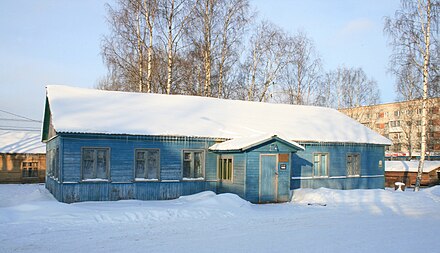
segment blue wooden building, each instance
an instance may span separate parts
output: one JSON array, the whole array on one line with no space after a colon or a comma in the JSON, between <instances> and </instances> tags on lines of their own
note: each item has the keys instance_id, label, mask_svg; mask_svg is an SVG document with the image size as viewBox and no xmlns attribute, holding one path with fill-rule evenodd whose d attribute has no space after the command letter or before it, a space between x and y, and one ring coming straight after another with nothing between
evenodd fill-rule
<instances>
[{"instance_id":1,"label":"blue wooden building","mask_svg":"<svg viewBox=\"0 0 440 253\"><path fill-rule=\"evenodd\" d=\"M308 188L326 187L339 189L384 188L384 146L392 144L389 140L341 113L330 108L262 103L176 95L145 94L95 90L62 86L48 86L43 125L42 139L46 144L47 165L46 186L58 201L67 202L132 199L151 200L173 199L181 196L209 190L219 193L230 192L254 203L283 202L289 200L292 189L303 187Z\"/></svg>"}]
</instances>

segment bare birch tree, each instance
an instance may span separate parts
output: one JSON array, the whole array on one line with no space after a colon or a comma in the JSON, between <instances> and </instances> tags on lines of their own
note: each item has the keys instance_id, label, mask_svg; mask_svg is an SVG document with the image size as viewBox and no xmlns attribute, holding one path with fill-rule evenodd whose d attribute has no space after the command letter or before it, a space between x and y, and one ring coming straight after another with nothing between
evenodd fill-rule
<instances>
[{"instance_id":1,"label":"bare birch tree","mask_svg":"<svg viewBox=\"0 0 440 253\"><path fill-rule=\"evenodd\" d=\"M401 0L401 7L392 18L386 18L385 27L385 31L391 39L390 43L393 49L393 53L391 61L396 63L400 60L403 64L408 64L416 68L420 71L422 78L419 82L422 84L422 105L421 134L421 147L417 178L415 187L415 191L419 191L427 147L427 99L429 94L430 84L430 73L432 72L431 59L431 52L436 49L433 43L436 33L438 25L438 21L437 17L439 2L435 0L420 0L416 1L406 0ZM401 67L401 65L396 66Z\"/></svg>"},{"instance_id":2,"label":"bare birch tree","mask_svg":"<svg viewBox=\"0 0 440 253\"><path fill-rule=\"evenodd\" d=\"M192 1L178 0L159 0L159 7L161 27L161 37L163 45L165 49L167 62L167 76L166 93L169 94L172 92L173 80L174 76L173 73L175 66L175 56L185 28L188 24L195 6Z\"/></svg>"},{"instance_id":3,"label":"bare birch tree","mask_svg":"<svg viewBox=\"0 0 440 253\"><path fill-rule=\"evenodd\" d=\"M286 34L279 28L273 24L266 21L263 21L256 29L251 37L249 44L249 51L247 52L246 61L243 67L247 91L246 100L255 101L267 101L270 95L268 91L273 85L283 69L287 65L288 57L284 50L287 45L287 41Z\"/></svg>"},{"instance_id":4,"label":"bare birch tree","mask_svg":"<svg viewBox=\"0 0 440 253\"><path fill-rule=\"evenodd\" d=\"M362 68L355 68L339 67L335 70L327 73L324 80L325 84L323 85L324 89L320 89L319 93L321 98L327 96L325 100L321 99L320 103L330 107L339 109L370 105L376 104L380 102L380 96L378 87L376 81L368 77Z\"/></svg>"},{"instance_id":5,"label":"bare birch tree","mask_svg":"<svg viewBox=\"0 0 440 253\"><path fill-rule=\"evenodd\" d=\"M220 98L225 97L224 90L226 86L228 76L234 64L238 64L240 55L239 47L242 43L243 37L246 31L248 25L252 19L252 13L250 12L250 8L248 0L232 0L228 1L225 1L220 11L220 15L221 19L220 36L218 36L220 41L220 50L218 64L218 91L217 97Z\"/></svg>"},{"instance_id":6,"label":"bare birch tree","mask_svg":"<svg viewBox=\"0 0 440 253\"><path fill-rule=\"evenodd\" d=\"M285 49L287 56L287 62L280 79L280 84L283 97L281 102L292 104L296 104L300 105L305 104L315 104L317 97L316 98L317 93L316 92L319 87L322 70L321 60L314 47L312 40L303 32L299 32L294 35L287 37L287 45Z\"/></svg>"},{"instance_id":7,"label":"bare birch tree","mask_svg":"<svg viewBox=\"0 0 440 253\"><path fill-rule=\"evenodd\" d=\"M100 81L100 88L129 90L130 91L149 92L151 84L153 59L152 55L153 47L153 36L154 18L156 14L156 0L131 0L129 1L118 1L116 9L107 4L108 12L108 21L111 31L110 35L104 37L101 45L103 58L106 65L109 71L109 76ZM147 52L147 57L145 60L145 52Z\"/></svg>"}]
</instances>

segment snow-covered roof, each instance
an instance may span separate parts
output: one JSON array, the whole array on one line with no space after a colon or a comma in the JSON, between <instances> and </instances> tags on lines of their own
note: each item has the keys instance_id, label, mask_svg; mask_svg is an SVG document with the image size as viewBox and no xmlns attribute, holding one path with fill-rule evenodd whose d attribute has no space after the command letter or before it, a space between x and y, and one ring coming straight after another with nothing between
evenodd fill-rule
<instances>
[{"instance_id":1,"label":"snow-covered roof","mask_svg":"<svg viewBox=\"0 0 440 253\"><path fill-rule=\"evenodd\" d=\"M35 153L33 154L41 153L45 153L45 144L42 143L41 140L40 132L30 131L24 131L0 130L0 153Z\"/></svg>"},{"instance_id":2,"label":"snow-covered roof","mask_svg":"<svg viewBox=\"0 0 440 253\"><path fill-rule=\"evenodd\" d=\"M276 139L283 141L289 145L293 146L297 149L304 150L304 147L293 141L291 141L285 137L281 135L269 134L265 134L263 135L237 138L220 143L215 144L209 148L212 151L237 151L246 150L271 140Z\"/></svg>"},{"instance_id":3,"label":"snow-covered roof","mask_svg":"<svg viewBox=\"0 0 440 253\"><path fill-rule=\"evenodd\" d=\"M334 109L320 107L265 103L192 96L137 93L98 90L55 85L47 87L47 95L52 117L52 123L55 131L62 132L116 134L204 137L232 139L274 133L281 133L289 139L296 141L335 142L352 143L366 143L392 145L391 141Z\"/></svg>"},{"instance_id":4,"label":"snow-covered roof","mask_svg":"<svg viewBox=\"0 0 440 253\"><path fill-rule=\"evenodd\" d=\"M418 170L419 161L386 161L385 164L385 171L390 172L417 172ZM428 173L436 169L440 169L440 161L424 161L424 163L423 172Z\"/></svg>"}]
</instances>

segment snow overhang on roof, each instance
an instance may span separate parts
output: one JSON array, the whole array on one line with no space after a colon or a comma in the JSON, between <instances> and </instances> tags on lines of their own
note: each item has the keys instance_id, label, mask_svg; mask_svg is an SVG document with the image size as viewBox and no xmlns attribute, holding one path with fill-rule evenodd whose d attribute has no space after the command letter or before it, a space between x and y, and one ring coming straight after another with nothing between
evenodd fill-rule
<instances>
[{"instance_id":1,"label":"snow overhang on roof","mask_svg":"<svg viewBox=\"0 0 440 253\"><path fill-rule=\"evenodd\" d=\"M0 130L0 153L14 153L19 154L17 153L23 154L27 153L28 154L42 154L46 153L46 145L40 142L40 132L25 131Z\"/></svg>"},{"instance_id":2,"label":"snow overhang on roof","mask_svg":"<svg viewBox=\"0 0 440 253\"><path fill-rule=\"evenodd\" d=\"M388 172L417 172L418 170L419 161L386 161L385 164L385 171ZM424 173L428 173L436 169L440 169L440 161L426 161L425 159L424 164L423 171Z\"/></svg>"},{"instance_id":3,"label":"snow overhang on roof","mask_svg":"<svg viewBox=\"0 0 440 253\"><path fill-rule=\"evenodd\" d=\"M287 145L296 150L305 150L304 147L293 141L288 140L284 137L274 134L269 135L263 135L247 137L238 138L215 144L208 149L211 151L233 151L242 152L257 146L268 142L272 140L276 140L281 142Z\"/></svg>"},{"instance_id":4,"label":"snow overhang on roof","mask_svg":"<svg viewBox=\"0 0 440 253\"><path fill-rule=\"evenodd\" d=\"M278 104L179 95L170 95L97 90L56 85L47 87L47 102L50 108L53 129L58 133L126 134L133 135L162 136L178 136L210 138L233 139L273 133L283 133L287 140L301 141L306 140L314 142L331 143L353 143L391 145L391 141L342 113L336 110L322 107Z\"/></svg>"}]
</instances>

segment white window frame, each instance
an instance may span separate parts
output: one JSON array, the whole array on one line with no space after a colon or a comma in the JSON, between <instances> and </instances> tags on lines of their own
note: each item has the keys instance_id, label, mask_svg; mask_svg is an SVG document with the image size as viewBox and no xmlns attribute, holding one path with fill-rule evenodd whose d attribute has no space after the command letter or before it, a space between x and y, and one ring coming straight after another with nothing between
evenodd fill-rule
<instances>
[{"instance_id":1,"label":"white window frame","mask_svg":"<svg viewBox=\"0 0 440 253\"><path fill-rule=\"evenodd\" d=\"M312 156L312 176L315 178L325 178L329 177L329 157L330 157L328 152L314 152ZM319 156L319 162L318 160L319 165L318 165L320 169L321 167L322 165L322 156L324 156L326 157L325 166L325 175L319 174L321 175L315 175L315 156ZM321 171L319 168L318 172L319 171Z\"/></svg>"},{"instance_id":2,"label":"white window frame","mask_svg":"<svg viewBox=\"0 0 440 253\"><path fill-rule=\"evenodd\" d=\"M233 182L234 166L234 161L233 156L228 155L226 156L219 156L218 163L218 178L220 181ZM228 170L224 171L223 164L224 166L223 160L227 160L226 161L230 160L230 169L228 174ZM226 163L229 167L229 163L227 162Z\"/></svg>"}]
</instances>

